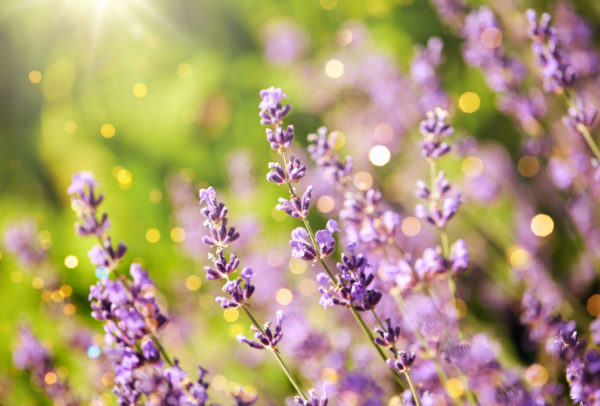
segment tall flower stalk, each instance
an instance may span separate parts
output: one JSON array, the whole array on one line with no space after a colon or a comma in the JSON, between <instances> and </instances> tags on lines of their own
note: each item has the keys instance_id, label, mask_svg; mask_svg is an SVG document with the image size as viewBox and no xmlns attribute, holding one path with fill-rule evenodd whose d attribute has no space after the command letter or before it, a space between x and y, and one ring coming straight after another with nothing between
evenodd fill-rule
<instances>
[{"instance_id":1,"label":"tall flower stalk","mask_svg":"<svg viewBox=\"0 0 600 406\"><path fill-rule=\"evenodd\" d=\"M282 311L276 312L277 324L273 330L270 321L261 326L251 311L249 301L255 290L252 280L254 273L251 268L245 267L237 274L240 262L235 252L230 254L228 259L224 252L226 248L240 236L234 227L228 226L228 209L223 202L218 201L215 190L210 186L209 188L200 190L201 214L206 218L204 225L209 233L203 238L204 242L214 249L214 253L208 254L213 266L205 266L206 277L211 280L226 281L222 289L229 297L217 297L216 299L223 309L232 308L241 308L250 320L252 324L251 329L254 333L254 339L249 339L242 335L238 335L237 340L248 345L252 348L270 351L285 375L298 394L297 402L301 405L312 405L311 401L314 397L313 393L306 394L281 357L278 344L283 337L283 328L284 316Z\"/></svg>"},{"instance_id":2,"label":"tall flower stalk","mask_svg":"<svg viewBox=\"0 0 600 406\"><path fill-rule=\"evenodd\" d=\"M461 194L451 195L451 186L443 171L437 171L436 160L450 152L451 147L443 140L453 132L453 128L446 122L447 112L437 107L436 109L427 113L427 118L420 123L420 130L425 139L420 144L422 156L428 161L430 170L430 183L428 187L422 179L417 182L416 195L427 201L427 205L420 204L415 207L415 215L419 218L436 227L439 233L441 248L437 246L425 250L423 257L414 264L418 274L428 274L432 277L439 273L447 273L449 286L455 306L458 325L460 315L456 306L456 300L457 296L454 275L465 270L470 262L466 244L463 240L456 240L451 249L446 228L448 222L457 212L461 203ZM461 330L458 326L459 335L462 339Z\"/></svg>"},{"instance_id":3,"label":"tall flower stalk","mask_svg":"<svg viewBox=\"0 0 600 406\"><path fill-rule=\"evenodd\" d=\"M533 9L527 9L526 14L529 24L529 36L532 41L531 48L536 58L536 62L542 69L543 82L545 91L566 95L568 106L567 115L563 117L563 123L582 136L593 154L596 160L600 161L600 149L591 134L590 129L596 118L597 110L596 106L585 106L582 98L570 90L576 84L577 73L574 67L567 61L561 48L555 28L550 24L551 18L550 13L544 13L539 17Z\"/></svg>"},{"instance_id":4,"label":"tall flower stalk","mask_svg":"<svg viewBox=\"0 0 600 406\"><path fill-rule=\"evenodd\" d=\"M325 259L335 252L335 240L332 235L339 230L335 220L329 220L325 229L314 232L308 219L308 215L312 191L311 185L300 195L294 185L305 176L306 168L298 158L286 154L294 138L294 125L283 126L283 120L291 110L290 104L282 105L282 99L288 97L281 89L272 87L261 91L260 116L262 125L271 126L265 130L271 148L278 152L282 162L270 162L267 180L278 185L286 185L290 195L289 199L280 198L276 208L294 218L301 220L304 227L299 227L293 230L291 244L293 257L314 263L319 262L326 273L317 276L322 296L321 302L324 306L337 305L348 308L374 348L377 353L388 366L399 384L404 387L401 375L405 377L416 405L420 406L420 401L409 371L415 356L396 349L395 344L398 337L395 327L383 325L376 313L375 308L381 297L382 293L369 287L375 276L368 271L368 260L364 255L356 252L356 243L348 244L347 253L343 253L337 267L339 273L334 274ZM381 337L376 338L359 312L370 311L379 325L377 331ZM392 357L388 358L384 351L385 347L391 351Z\"/></svg>"},{"instance_id":5,"label":"tall flower stalk","mask_svg":"<svg viewBox=\"0 0 600 406\"><path fill-rule=\"evenodd\" d=\"M158 337L157 331L166 325L167 319L160 309L155 299L156 287L146 271L137 263L131 263L129 277L117 270L127 250L124 242L114 247L108 232L110 223L106 213L100 214L98 208L103 200L103 195L96 195L95 189L97 184L91 173L76 173L68 190L72 198L72 205L79 219L76 229L79 235L95 237L100 242L89 251L91 262L97 267L95 272L99 281L91 287L89 298L94 319L104 321L105 339L104 351L108 354L115 367L114 391L117 395L119 405L155 405L174 404L190 406L209 406L206 377L207 371L200 367L198 380L193 383L179 366L178 361L169 355Z\"/></svg>"}]
</instances>

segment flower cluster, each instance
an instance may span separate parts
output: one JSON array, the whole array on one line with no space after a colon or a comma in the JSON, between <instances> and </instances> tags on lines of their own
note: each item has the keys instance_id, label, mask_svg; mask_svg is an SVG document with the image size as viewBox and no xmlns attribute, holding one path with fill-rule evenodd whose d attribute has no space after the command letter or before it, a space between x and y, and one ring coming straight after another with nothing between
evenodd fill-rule
<instances>
[{"instance_id":1,"label":"flower cluster","mask_svg":"<svg viewBox=\"0 0 600 406\"><path fill-rule=\"evenodd\" d=\"M286 201L282 199L276 209L283 210L292 217L302 220L304 227L299 227L292 231L292 238L290 242L293 257L314 263L320 263L325 272L317 275L318 288L321 295L320 302L325 308L329 306L341 306L350 309L358 323L377 352L390 369L400 385L404 386L399 373L403 373L410 387L414 401L419 405L418 396L408 371L415 358L414 354L408 355L392 346L393 357L389 360L380 347L380 343L373 336L359 312L370 311L379 321L375 308L382 298L382 292L369 286L375 281L375 275L369 271L369 264L365 255L357 253L358 241L362 240L376 246L382 243L394 243L394 233L399 221L399 215L390 210L384 212L378 207L382 195L373 188L362 194L348 193L344 204L346 213L340 211L340 218L353 225L349 227L354 233L347 232L350 238L346 253L341 253L341 261L337 265L338 274L334 275L327 264L326 259L335 252L335 241L333 234L340 231L337 222L331 219L327 223L326 228L313 234L312 228L308 219L309 202L312 186L308 186L303 196L309 196L307 204L293 210L289 201L287 207L283 205ZM344 187L348 184L347 178L352 172L351 160L346 159L346 164L342 164L332 148L326 129L322 128L308 138L314 143L309 146L310 154L320 166L333 173L334 179ZM292 196L291 201L299 200L289 175L284 172L279 178L285 181ZM270 163L269 167L287 168L285 149L278 148L284 166L279 166L275 163ZM364 229L358 231L362 222L370 223L370 232ZM280 182L273 182L281 186ZM278 94L283 92L277 89ZM268 176L269 180L274 177Z\"/></svg>"},{"instance_id":2,"label":"flower cluster","mask_svg":"<svg viewBox=\"0 0 600 406\"><path fill-rule=\"evenodd\" d=\"M38 236L36 224L31 220L24 220L20 222L8 225L4 231L4 236L3 240L6 250L16 256L21 263L26 267L32 267L37 265L44 261L47 257L47 250L41 246Z\"/></svg>"},{"instance_id":3,"label":"flower cluster","mask_svg":"<svg viewBox=\"0 0 600 406\"><path fill-rule=\"evenodd\" d=\"M109 223L107 214L98 215L98 208L103 199L102 195L95 196L96 181L90 173L78 173L73 176L73 182L68 190L72 197L72 206L76 211L80 221L77 226L78 234L96 236L102 242L90 251L90 258L93 264L97 266L96 275L100 280L90 288L89 299L91 303L93 317L104 322L104 331L105 351L109 356L115 368L114 391L117 395L119 405L159 405L170 404L203 406L210 404L206 390L209 384L204 381L206 371L200 367L200 378L195 382L190 381L187 375L179 366L177 360L173 361L167 354L159 340L157 331L167 323L167 318L161 311L155 299L156 287L146 271L142 269L140 264L132 263L129 272L131 279L116 271L126 251L126 246L122 242L115 250L107 233ZM111 272L115 275L115 279L110 279Z\"/></svg>"},{"instance_id":4,"label":"flower cluster","mask_svg":"<svg viewBox=\"0 0 600 406\"><path fill-rule=\"evenodd\" d=\"M211 187L205 189L201 189L199 193L201 208L200 212L206 218L204 225L210 234L204 237L205 243L214 248L215 252L209 254L209 259L213 262L213 266L206 266L205 269L207 278L213 280L222 280L227 281L221 289L229 294L229 298L219 297L215 299L223 309L230 308L242 308L248 316L252 322L251 329L254 333L255 340L248 339L242 334L237 335L237 341L246 344L255 349L268 349L274 353L286 375L298 392L302 400L307 399L299 386L293 379L283 361L280 357L277 345L283 337L283 327L284 315L282 311L276 312L277 323L274 329L270 328L272 323L268 322L261 327L249 309L249 301L255 290L255 286L250 282L255 273L248 267L243 268L238 278L232 278L240 263L236 253L232 253L228 260L223 252L231 242L235 241L239 236L234 227L227 228L227 218L228 210L224 203L218 200L215 189ZM279 114L281 107L280 103L283 92L267 93L260 107L275 106L269 110L272 114ZM238 396L234 399L240 402L239 405L253 405L257 398ZM223 239L219 236L230 236Z\"/></svg>"},{"instance_id":5,"label":"flower cluster","mask_svg":"<svg viewBox=\"0 0 600 406\"><path fill-rule=\"evenodd\" d=\"M336 265L340 273L335 276L335 284L326 273L322 273L317 276L319 284L319 291L322 295L320 302L324 307L337 305L342 306L351 307L358 311L364 311L373 310L381 299L382 293L374 289L369 288L374 279L374 274L367 271L370 266L366 257L362 254L356 253L356 243L349 243L347 247L347 253L342 253L340 262Z\"/></svg>"},{"instance_id":6,"label":"flower cluster","mask_svg":"<svg viewBox=\"0 0 600 406\"><path fill-rule=\"evenodd\" d=\"M447 112L438 108L428 113L426 119L421 122L420 129L425 140L421 142L421 153L430 163L432 179L430 187L422 180L417 181L416 196L427 201L427 204L418 204L415 208L415 215L434 226L442 232L442 247L437 246L425 249L422 256L414 262L414 269L420 280L428 281L450 269L455 274L465 270L469 263L469 257L465 241L461 239L455 242L449 250L445 229L449 221L457 212L462 202L460 193L451 196L452 188L443 171L436 173L435 164L436 159L448 153L452 148L441 140L454 132L453 128L446 122Z\"/></svg>"},{"instance_id":7,"label":"flower cluster","mask_svg":"<svg viewBox=\"0 0 600 406\"><path fill-rule=\"evenodd\" d=\"M73 394L69 385L57 372L54 358L47 349L33 334L29 328L25 326L21 326L19 330L18 344L13 353L13 364L20 370L26 370L30 372L32 380L37 387L43 390L47 397L53 401L55 405L70 406L76 406L80 404L79 399Z\"/></svg>"},{"instance_id":8,"label":"flower cluster","mask_svg":"<svg viewBox=\"0 0 600 406\"><path fill-rule=\"evenodd\" d=\"M386 208L383 201L381 192L374 188L370 188L366 190L356 190L349 181L353 174L353 162L351 156L346 157L343 162L333 148L336 141L336 133L329 133L325 127L320 127L315 134L309 134L308 139L311 143L308 147L308 151L315 162L324 172L325 176L334 182L344 193L343 208L339 214L345 233L350 241L361 242L371 246L392 245L396 243L396 235L400 222L400 216L394 211Z\"/></svg>"},{"instance_id":9,"label":"flower cluster","mask_svg":"<svg viewBox=\"0 0 600 406\"><path fill-rule=\"evenodd\" d=\"M250 347L258 349L268 349L273 351L277 351L277 345L283 336L283 331L282 327L284 319L283 311L278 311L276 317L278 321L274 330L271 329L271 323L269 322L265 323L262 329L256 326L251 326L251 330L255 333L255 340L248 339L243 335L238 335L237 340L241 343L247 343Z\"/></svg>"},{"instance_id":10,"label":"flower cluster","mask_svg":"<svg viewBox=\"0 0 600 406\"><path fill-rule=\"evenodd\" d=\"M575 69L568 63L564 59L558 40L555 28L550 25L551 17L549 13L543 13L539 18L534 9L528 9L526 14L529 24L529 35L533 41L532 46L532 50L537 59L537 63L541 66L544 79L544 84L545 90L561 93L567 88L571 87L575 81L576 75Z\"/></svg>"}]
</instances>

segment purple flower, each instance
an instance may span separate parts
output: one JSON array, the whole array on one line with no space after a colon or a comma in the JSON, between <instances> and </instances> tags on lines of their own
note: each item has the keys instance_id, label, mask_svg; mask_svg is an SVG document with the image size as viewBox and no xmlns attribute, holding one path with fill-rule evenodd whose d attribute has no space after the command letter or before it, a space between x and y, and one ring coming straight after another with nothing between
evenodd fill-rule
<instances>
[{"instance_id":1,"label":"purple flower","mask_svg":"<svg viewBox=\"0 0 600 406\"><path fill-rule=\"evenodd\" d=\"M340 231L336 221L330 219L327 223L326 229L317 231L315 235L315 239L319 247L320 253L320 258L326 257L332 254L335 250L335 240L332 233Z\"/></svg>"},{"instance_id":2,"label":"purple flower","mask_svg":"<svg viewBox=\"0 0 600 406\"><path fill-rule=\"evenodd\" d=\"M417 180L416 184L417 188L415 192L415 195L420 198L425 199L429 199L431 195L431 191L430 190L427 186L425 182L421 180Z\"/></svg>"},{"instance_id":3,"label":"purple flower","mask_svg":"<svg viewBox=\"0 0 600 406\"><path fill-rule=\"evenodd\" d=\"M298 259L302 259L306 261L313 261L318 259L318 255L313 246L308 240L309 234L306 229L302 227L298 227L291 232L292 239L290 241L290 245L292 249L292 256Z\"/></svg>"},{"instance_id":4,"label":"purple flower","mask_svg":"<svg viewBox=\"0 0 600 406\"><path fill-rule=\"evenodd\" d=\"M270 170L267 175L267 180L278 185L286 184L287 180L286 172L279 163L271 162L270 161L269 166Z\"/></svg>"},{"instance_id":5,"label":"purple flower","mask_svg":"<svg viewBox=\"0 0 600 406\"><path fill-rule=\"evenodd\" d=\"M289 104L282 106L282 99L288 97L280 88L270 87L271 88L261 90L260 94L261 100L259 104L260 111L259 115L261 119L261 124L266 125L280 125L282 121L292 108Z\"/></svg>"},{"instance_id":6,"label":"purple flower","mask_svg":"<svg viewBox=\"0 0 600 406\"><path fill-rule=\"evenodd\" d=\"M235 280L227 282L223 287L223 291L229 293L230 299L222 297L217 297L215 300L220 304L223 309L230 308L235 308L247 305L246 304L253 294L255 290L255 286L251 284L251 279L253 276L253 271L247 267L242 270L241 277Z\"/></svg>"},{"instance_id":7,"label":"purple flower","mask_svg":"<svg viewBox=\"0 0 600 406\"><path fill-rule=\"evenodd\" d=\"M353 169L353 163L352 159L349 155L343 163L333 148L337 137L337 133L328 134L327 127L320 127L315 134L308 134L308 140L311 144L307 148L309 153L318 166L326 170L327 174L331 175L334 181L344 184L351 180Z\"/></svg>"},{"instance_id":8,"label":"purple flower","mask_svg":"<svg viewBox=\"0 0 600 406\"><path fill-rule=\"evenodd\" d=\"M204 224L210 234L203 237L203 241L210 246L216 247L218 251L225 248L239 237L235 227L227 227L227 216L228 210L224 203L217 200L216 193L212 187L206 189L201 189L199 193L201 206L201 213L206 219Z\"/></svg>"},{"instance_id":9,"label":"purple flower","mask_svg":"<svg viewBox=\"0 0 600 406\"><path fill-rule=\"evenodd\" d=\"M533 42L531 47L537 59L538 65L542 67L542 72L544 79L544 86L546 91L551 91L559 93L563 92L565 88L572 86L576 78L576 73L574 68L569 64L565 62L558 40L555 29L550 24L551 16L547 13L543 13L538 21L537 13L531 9L527 9L526 14L529 24L529 35Z\"/></svg>"},{"instance_id":10,"label":"purple flower","mask_svg":"<svg viewBox=\"0 0 600 406\"><path fill-rule=\"evenodd\" d=\"M208 279L218 280L219 279L224 279L238 268L239 264L239 260L234 252L231 255L228 261L223 253L224 252L218 252L217 255L209 254L209 258L213 263L214 268L209 266L205 266L204 269L207 275L206 275Z\"/></svg>"},{"instance_id":11,"label":"purple flower","mask_svg":"<svg viewBox=\"0 0 600 406\"><path fill-rule=\"evenodd\" d=\"M408 354L404 352L400 351L395 358L387 360L388 366L393 369L400 372L407 371L411 367L414 362L416 356L413 352Z\"/></svg>"},{"instance_id":12,"label":"purple flower","mask_svg":"<svg viewBox=\"0 0 600 406\"><path fill-rule=\"evenodd\" d=\"M386 326L385 330L380 328L376 328L375 333L379 336L374 339L375 343L381 346L393 348L400 335L400 326L392 326L390 318L386 318Z\"/></svg>"},{"instance_id":13,"label":"purple flower","mask_svg":"<svg viewBox=\"0 0 600 406\"><path fill-rule=\"evenodd\" d=\"M97 266L104 266L108 265L108 263L105 256L105 252L103 248L99 245L95 245L89 252L88 250L88 255L92 264L96 265Z\"/></svg>"},{"instance_id":14,"label":"purple flower","mask_svg":"<svg viewBox=\"0 0 600 406\"><path fill-rule=\"evenodd\" d=\"M292 156L287 164L287 172L289 176L289 182L293 182L295 183L300 181L305 175L306 167L301 163L300 159Z\"/></svg>"},{"instance_id":15,"label":"purple flower","mask_svg":"<svg viewBox=\"0 0 600 406\"><path fill-rule=\"evenodd\" d=\"M321 397L318 396L312 388L308 393L308 398L309 399L305 400L296 395L295 399L296 403L300 406L328 406L328 400L326 394Z\"/></svg>"},{"instance_id":16,"label":"purple flower","mask_svg":"<svg viewBox=\"0 0 600 406\"><path fill-rule=\"evenodd\" d=\"M584 106L582 99L578 99L575 106L569 108L567 116L563 117L563 123L568 127L572 129L577 133L581 133L581 126L588 128L592 126L595 120L597 115L597 111L596 107L592 105Z\"/></svg>"},{"instance_id":17,"label":"purple flower","mask_svg":"<svg viewBox=\"0 0 600 406\"><path fill-rule=\"evenodd\" d=\"M267 175L267 181L280 185L287 183L295 183L301 180L305 175L306 168L298 158L290 157L290 158L285 171L279 163L271 162L269 164L269 169L271 169Z\"/></svg>"},{"instance_id":18,"label":"purple flower","mask_svg":"<svg viewBox=\"0 0 600 406\"><path fill-rule=\"evenodd\" d=\"M446 260L442 256L440 247L436 246L435 248L428 248L424 250L422 257L416 260L414 268L421 281L429 281L439 274L446 272L447 268Z\"/></svg>"},{"instance_id":19,"label":"purple flower","mask_svg":"<svg viewBox=\"0 0 600 406\"><path fill-rule=\"evenodd\" d=\"M271 330L271 322L266 322L261 332L256 326L252 325L251 329L254 333L255 340L247 339L244 335L240 334L237 337L238 342L248 344L250 347L258 349L268 349L277 351L277 345L283 337L283 333L282 326L285 319L283 313L280 309L276 314L277 323L275 329Z\"/></svg>"},{"instance_id":20,"label":"purple flower","mask_svg":"<svg viewBox=\"0 0 600 406\"><path fill-rule=\"evenodd\" d=\"M322 295L320 302L324 307L337 305L336 306L352 307L358 311L365 311L374 309L381 299L382 293L374 289L369 288L374 279L374 275L366 272L370 266L366 257L362 254L355 254L356 243L350 243L347 247L349 254L342 253L341 260L337 265L337 269L341 272L336 277L335 284L329 279L320 274L318 277L319 286L318 290Z\"/></svg>"},{"instance_id":21,"label":"purple flower","mask_svg":"<svg viewBox=\"0 0 600 406\"><path fill-rule=\"evenodd\" d=\"M450 260L450 265L453 272L457 274L467 269L469 264L469 255L466 244L463 239L458 239L453 245L451 249Z\"/></svg>"},{"instance_id":22,"label":"purple flower","mask_svg":"<svg viewBox=\"0 0 600 406\"><path fill-rule=\"evenodd\" d=\"M450 151L450 146L443 142L442 140L453 133L453 128L445 122L448 112L440 108L436 108L432 111L427 112L426 118L420 123L420 130L425 139L420 143L422 156L431 159L436 159L446 154Z\"/></svg>"},{"instance_id":23,"label":"purple flower","mask_svg":"<svg viewBox=\"0 0 600 406\"><path fill-rule=\"evenodd\" d=\"M73 175L71 184L67 190L68 194L73 195L84 195L87 191L92 192L92 190L97 184L91 172L80 172Z\"/></svg>"},{"instance_id":24,"label":"purple flower","mask_svg":"<svg viewBox=\"0 0 600 406\"><path fill-rule=\"evenodd\" d=\"M64 379L59 377L56 382L47 382L45 378L50 373L57 375L55 371L57 370L54 359L50 353L34 335L28 327L20 326L18 334L18 344L13 353L13 363L18 369L30 371L31 376L31 380L35 386L42 389L52 403L67 406L77 406L81 404L78 398L73 394L69 385Z\"/></svg>"},{"instance_id":25,"label":"purple flower","mask_svg":"<svg viewBox=\"0 0 600 406\"><path fill-rule=\"evenodd\" d=\"M38 236L37 227L36 223L32 220L24 220L17 223L8 224L4 232L4 237L3 241L7 251L15 255L22 264L27 267L32 267L37 265L44 261L47 257L47 250L41 246Z\"/></svg>"},{"instance_id":26,"label":"purple flower","mask_svg":"<svg viewBox=\"0 0 600 406\"><path fill-rule=\"evenodd\" d=\"M448 222L457 212L461 204L461 194L455 195L457 196L445 198L442 202L441 210L437 201L431 201L428 209L422 204L415 205L415 216L426 221L440 229L445 228Z\"/></svg>"},{"instance_id":27,"label":"purple flower","mask_svg":"<svg viewBox=\"0 0 600 406\"><path fill-rule=\"evenodd\" d=\"M271 148L280 152L285 152L290 146L293 140L294 136L294 125L289 125L286 130L282 127L277 127L274 131L268 128L266 130L267 139L270 144Z\"/></svg>"},{"instance_id":28,"label":"purple flower","mask_svg":"<svg viewBox=\"0 0 600 406\"><path fill-rule=\"evenodd\" d=\"M597 317L590 325L590 331L592 339L595 345L600 346L600 317Z\"/></svg>"},{"instance_id":29,"label":"purple flower","mask_svg":"<svg viewBox=\"0 0 600 406\"><path fill-rule=\"evenodd\" d=\"M141 348L144 358L149 362L156 362L160 360L160 354L154 343L151 339L147 339L143 341L142 340Z\"/></svg>"},{"instance_id":30,"label":"purple flower","mask_svg":"<svg viewBox=\"0 0 600 406\"><path fill-rule=\"evenodd\" d=\"M283 198L279 198L279 203L276 207L277 210L283 211L287 214L294 218L303 219L307 217L310 204L312 190L312 186L309 185L303 195L300 197L294 193L290 198L290 201Z\"/></svg>"}]
</instances>

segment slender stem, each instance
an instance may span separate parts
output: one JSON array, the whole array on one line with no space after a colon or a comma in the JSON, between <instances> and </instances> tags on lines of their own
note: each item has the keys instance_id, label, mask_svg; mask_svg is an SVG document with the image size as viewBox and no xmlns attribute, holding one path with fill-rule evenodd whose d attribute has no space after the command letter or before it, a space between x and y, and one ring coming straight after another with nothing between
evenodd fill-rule
<instances>
[{"instance_id":1,"label":"slender stem","mask_svg":"<svg viewBox=\"0 0 600 406\"><path fill-rule=\"evenodd\" d=\"M457 305L456 285L451 270L448 274L448 281L449 289L451 293L456 315L456 321L459 338L460 340L464 339L462 329L460 328L459 315L459 309ZM439 202L440 198L436 180L437 178L437 172L435 160L429 160L430 166L430 176L431 182L432 198ZM448 235L445 229L439 229L440 241L442 249L442 254L444 258L448 259L450 255L450 248Z\"/></svg>"},{"instance_id":2,"label":"slender stem","mask_svg":"<svg viewBox=\"0 0 600 406\"><path fill-rule=\"evenodd\" d=\"M387 364L387 358L380 346L375 343L373 334L372 333L364 321L361 315L351 306L349 308L358 323L359 324L382 359ZM311 240L316 251L319 252L318 246L316 242L312 228L306 218L304 218L303 222L309 234ZM319 261L333 283L338 284L329 267L323 258L319 258ZM394 376L403 389L405 387L400 375L394 369L390 368Z\"/></svg>"},{"instance_id":3,"label":"slender stem","mask_svg":"<svg viewBox=\"0 0 600 406\"><path fill-rule=\"evenodd\" d=\"M353 307L349 307L353 315L360 326L367 336L368 336L369 340L375 349L387 366L387 358L381 347L375 343L373 334L369 329L361 315ZM404 389L405 387L404 383L399 374L395 369L390 368L390 370L402 388ZM414 398L418 406L418 398Z\"/></svg>"},{"instance_id":4,"label":"slender stem","mask_svg":"<svg viewBox=\"0 0 600 406\"><path fill-rule=\"evenodd\" d=\"M284 372L290 382L301 397L305 400L307 400L307 396L306 395L303 391L300 386L293 377L291 373L282 359L278 351L272 351L278 363Z\"/></svg>"},{"instance_id":5,"label":"slender stem","mask_svg":"<svg viewBox=\"0 0 600 406\"><path fill-rule=\"evenodd\" d=\"M156 345L160 353L168 364L173 367L174 363L172 359L162 344L160 340L156 334L153 334L152 336L154 344Z\"/></svg>"},{"instance_id":6,"label":"slender stem","mask_svg":"<svg viewBox=\"0 0 600 406\"><path fill-rule=\"evenodd\" d=\"M577 124L577 129L583 136L588 145L597 159L600 160L600 150L591 135L588 128L584 125L583 124L579 124L578 126Z\"/></svg>"},{"instance_id":7,"label":"slender stem","mask_svg":"<svg viewBox=\"0 0 600 406\"><path fill-rule=\"evenodd\" d=\"M381 348L375 343L373 335L365 323L361 315L351 306L349 308L357 321L382 359L387 364L387 358ZM309 235L312 244L316 252L320 252L319 247L315 239L314 233L310 224L306 218L303 218L302 221ZM285 152L280 152L283 162L283 168L286 175L286 181L289 191L292 196L296 195L296 194L289 180L289 174L287 170L287 161ZM325 270L333 284L338 285L333 274L326 263L323 258L319 257L319 261ZM390 368L394 376L401 387L405 388L404 382L402 381L401 377L396 370ZM418 399L416 399L418 405Z\"/></svg>"},{"instance_id":8,"label":"slender stem","mask_svg":"<svg viewBox=\"0 0 600 406\"><path fill-rule=\"evenodd\" d=\"M413 382L407 370L406 370L402 372L406 378L407 381L413 396L413 398L415 401L417 406L421 406L420 402L419 402L416 390Z\"/></svg>"},{"instance_id":9,"label":"slender stem","mask_svg":"<svg viewBox=\"0 0 600 406\"><path fill-rule=\"evenodd\" d=\"M434 363L438 376L446 389L447 387L448 377L435 355L435 351L431 348L416 326L411 318L407 316L407 320L422 346L428 352L428 358ZM465 395L470 403L473 405L477 404L475 397L468 384L468 380L461 370L457 368L458 373L465 388ZM392 294L400 308L405 315L408 315L404 301L400 292L396 294L392 293ZM459 397L460 405L464 404Z\"/></svg>"},{"instance_id":10,"label":"slender stem","mask_svg":"<svg viewBox=\"0 0 600 406\"><path fill-rule=\"evenodd\" d=\"M450 253L449 241L447 233L445 230L441 229L440 232L440 241L441 243L443 256L447 258L449 257Z\"/></svg>"},{"instance_id":11,"label":"slender stem","mask_svg":"<svg viewBox=\"0 0 600 406\"><path fill-rule=\"evenodd\" d=\"M409 370L404 370L406 371L402 371L402 373L405 377L411 390L416 406L420 406L420 402L413 383L408 371ZM371 311L375 319L379 325L382 330L386 330L382 322L378 316L374 309L371 310ZM392 347L393 349L395 354L399 353L398 352L394 344Z\"/></svg>"},{"instance_id":12,"label":"slender stem","mask_svg":"<svg viewBox=\"0 0 600 406\"><path fill-rule=\"evenodd\" d=\"M298 394L305 400L307 400L306 395L296 380L292 375L290 371L284 362L276 348L275 347L272 351L278 363L286 376ZM262 333L264 334L262 327L257 321L247 307L248 306L242 306L242 307L254 326Z\"/></svg>"}]
</instances>

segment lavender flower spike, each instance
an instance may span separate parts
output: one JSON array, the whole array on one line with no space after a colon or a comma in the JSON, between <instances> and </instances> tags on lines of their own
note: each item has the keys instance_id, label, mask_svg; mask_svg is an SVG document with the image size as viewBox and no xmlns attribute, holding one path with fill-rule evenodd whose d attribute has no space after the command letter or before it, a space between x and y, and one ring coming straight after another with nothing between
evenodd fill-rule
<instances>
[{"instance_id":1,"label":"lavender flower spike","mask_svg":"<svg viewBox=\"0 0 600 406\"><path fill-rule=\"evenodd\" d=\"M255 340L247 339L244 335L240 334L237 336L237 340L241 343L247 343L250 347L258 349L267 349L276 352L278 352L277 345L283 337L283 332L282 327L284 319L285 320L283 312L279 310L276 315L277 323L274 330L271 329L271 322L266 322L262 330L254 325L251 326L251 330L254 332Z\"/></svg>"},{"instance_id":2,"label":"lavender flower spike","mask_svg":"<svg viewBox=\"0 0 600 406\"><path fill-rule=\"evenodd\" d=\"M113 280L103 273L97 273L99 281L91 287L88 299L91 303L93 317L104 322L105 344L104 350L113 364L115 376L113 392L118 396L118 405L140 406L143 402L150 405L169 404L196 406L206 406L208 402L207 390L208 384L202 380L206 372L200 368L200 376L197 382L191 382L186 373L178 365L177 360L173 361L160 342L155 332L167 323L167 318L161 311L155 298L156 287L146 271L141 268L140 264L132 263L130 267L130 279L124 274ZM106 232L108 227L107 214L102 215L102 222L97 222L97 208L102 200L102 196L94 197L94 189L95 183L90 174L74 175L74 180L69 190L73 195L73 205L83 226L80 223L80 234L97 236L101 242L90 251L90 260L101 268L116 270L125 252L125 246L122 242L115 250L112 246L110 238ZM223 207L213 205L206 210L207 222L225 227ZM200 196L211 203L215 191L205 190Z\"/></svg>"},{"instance_id":3,"label":"lavender flower spike","mask_svg":"<svg viewBox=\"0 0 600 406\"><path fill-rule=\"evenodd\" d=\"M312 186L308 186L308 187L302 196L300 197L294 193L290 198L290 201L283 198L279 198L279 203L276 207L277 210L283 211L287 214L294 218L303 219L307 217L311 199L312 190Z\"/></svg>"},{"instance_id":4,"label":"lavender flower spike","mask_svg":"<svg viewBox=\"0 0 600 406\"><path fill-rule=\"evenodd\" d=\"M546 91L552 91L558 93L563 93L565 89L573 85L576 78L576 73L574 68L565 61L559 45L555 28L550 25L551 16L547 13L543 13L538 22L537 13L532 9L527 9L526 16L529 22L529 35L533 42L531 47L537 59L538 65L542 66L542 72L544 79L544 86Z\"/></svg>"},{"instance_id":5,"label":"lavender flower spike","mask_svg":"<svg viewBox=\"0 0 600 406\"><path fill-rule=\"evenodd\" d=\"M428 112L425 120L421 121L420 126L420 131L425 138L424 141L420 142L421 152L424 157L431 159L436 159L446 154L450 151L450 146L442 141L446 137L453 133L453 128L448 124L445 121L448 115L448 112L438 107L433 110Z\"/></svg>"},{"instance_id":6,"label":"lavender flower spike","mask_svg":"<svg viewBox=\"0 0 600 406\"><path fill-rule=\"evenodd\" d=\"M260 111L259 115L261 119L261 124L266 125L279 125L291 110L291 106L288 104L282 107L282 99L289 97L279 88L271 87L267 89L261 90L260 94L261 100L259 104Z\"/></svg>"}]
</instances>

